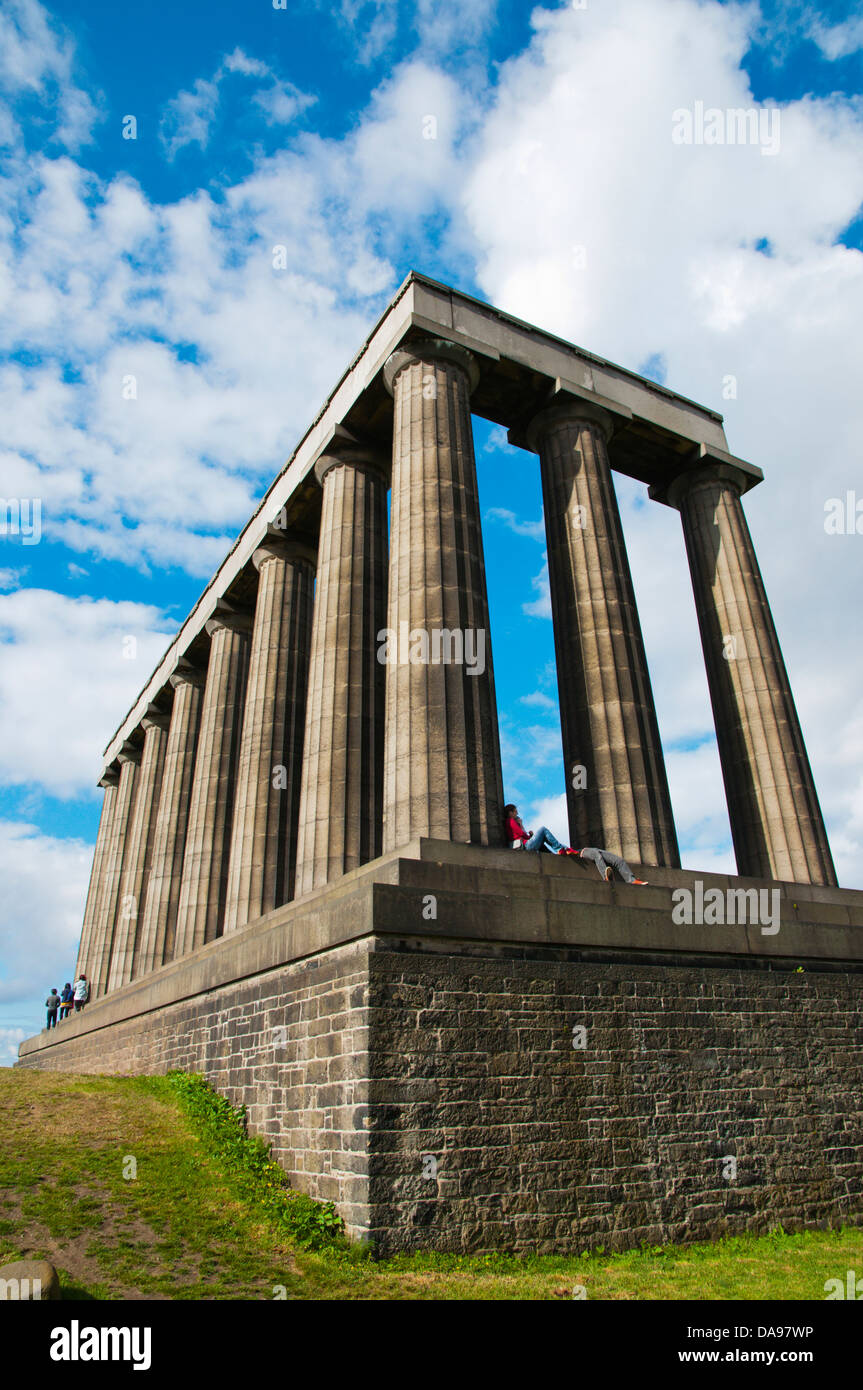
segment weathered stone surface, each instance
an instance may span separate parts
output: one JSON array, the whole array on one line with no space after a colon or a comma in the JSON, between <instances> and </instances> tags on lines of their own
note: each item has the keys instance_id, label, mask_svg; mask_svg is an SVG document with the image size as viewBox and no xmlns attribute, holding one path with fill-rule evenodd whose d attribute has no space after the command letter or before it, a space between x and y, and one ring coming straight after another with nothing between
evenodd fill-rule
<instances>
[{"instance_id":1,"label":"weathered stone surface","mask_svg":"<svg viewBox=\"0 0 863 1390\"><path fill-rule=\"evenodd\" d=\"M162 1072L174 1066L203 1072L230 1100L248 1105L251 1130L267 1138L294 1184L314 1196L335 1199L355 1236L372 1236L382 1248L565 1250L708 1238L727 1232L832 1223L863 1217L863 1047L857 1026L863 999L863 894L781 884L782 926L775 937L745 927L676 926L671 920L671 889L694 880L684 871L658 870L655 893L595 883L578 866L557 858L425 841L410 858L383 859L111 994L64 1026L21 1045L20 1065L96 1072ZM522 925L525 884L548 913L542 932ZM845 921L819 926L828 896ZM722 1176L728 1158L737 1159L737 1178ZM709 875L712 887L740 881ZM437 918L422 915L431 894Z\"/></svg>"},{"instance_id":2,"label":"weathered stone surface","mask_svg":"<svg viewBox=\"0 0 863 1390\"><path fill-rule=\"evenodd\" d=\"M307 542L287 537L275 538L255 552L254 560L259 576L241 739L239 745L224 931L233 931L294 897L294 891L311 632L316 555Z\"/></svg>"},{"instance_id":3,"label":"weathered stone surface","mask_svg":"<svg viewBox=\"0 0 863 1390\"><path fill-rule=\"evenodd\" d=\"M20 1260L0 1266L0 1300L55 1301L61 1298L59 1278L56 1270L52 1264L44 1260Z\"/></svg>"},{"instance_id":4,"label":"weathered stone surface","mask_svg":"<svg viewBox=\"0 0 863 1390\"><path fill-rule=\"evenodd\" d=\"M92 943L92 965L89 974L91 1000L106 992L109 978L126 846L135 798L141 751L125 745L118 756L120 767L119 781L106 843L102 887L99 896L97 918L94 924Z\"/></svg>"},{"instance_id":5,"label":"weathered stone surface","mask_svg":"<svg viewBox=\"0 0 863 1390\"><path fill-rule=\"evenodd\" d=\"M251 622L247 615L223 613L206 623L211 642L190 802L175 937L174 956L182 956L221 934L226 898L237 761L248 670Z\"/></svg>"},{"instance_id":6,"label":"weathered stone surface","mask_svg":"<svg viewBox=\"0 0 863 1390\"><path fill-rule=\"evenodd\" d=\"M721 463L689 470L674 482L664 499L680 509L693 586L738 869L742 874L833 886L837 880L803 737L755 551L739 496L745 480L736 468Z\"/></svg>"},{"instance_id":7,"label":"weathered stone surface","mask_svg":"<svg viewBox=\"0 0 863 1390\"><path fill-rule=\"evenodd\" d=\"M173 952L189 809L205 676L203 672L184 663L169 678L174 693L155 828L151 867L133 975L144 974L171 959Z\"/></svg>"},{"instance_id":8,"label":"weathered stone surface","mask_svg":"<svg viewBox=\"0 0 863 1390\"><path fill-rule=\"evenodd\" d=\"M529 426L528 440L540 455L571 842L574 846L599 845L644 864L678 866L679 856L663 756L639 618L607 451L611 416L566 393L562 399L540 413Z\"/></svg>"},{"instance_id":9,"label":"weathered stone surface","mask_svg":"<svg viewBox=\"0 0 863 1390\"><path fill-rule=\"evenodd\" d=\"M93 964L96 954L96 943L100 921L100 902L105 888L105 872L111 833L111 827L119 780L119 773L112 769L99 780L104 790L103 801L85 909L75 975L76 980L83 971L89 979L93 974Z\"/></svg>"},{"instance_id":10,"label":"weathered stone surface","mask_svg":"<svg viewBox=\"0 0 863 1390\"><path fill-rule=\"evenodd\" d=\"M152 711L142 722L144 730L144 742L137 781L138 785L127 836L118 902L117 920L108 979L108 990L118 988L132 979L134 959L139 950L139 932L150 872L157 814L169 723L168 718Z\"/></svg>"},{"instance_id":11,"label":"weathered stone surface","mask_svg":"<svg viewBox=\"0 0 863 1390\"><path fill-rule=\"evenodd\" d=\"M422 834L481 844L501 844L503 793L483 550L469 396L479 374L474 360L462 347L436 341L423 341L397 351L385 366L384 379L394 396L394 419L390 559L387 625L398 648L386 665L386 714L384 764L383 850L396 849ZM415 632L431 646L435 633L475 646L473 663L443 660L442 636L438 660L410 660L409 648Z\"/></svg>"},{"instance_id":12,"label":"weathered stone surface","mask_svg":"<svg viewBox=\"0 0 863 1390\"><path fill-rule=\"evenodd\" d=\"M316 472L323 490L320 542L302 779L297 881L298 895L309 891L380 855L382 845L382 809L385 669L377 659L379 631L384 627L386 614L388 462L370 449L344 446L320 458Z\"/></svg>"}]
</instances>

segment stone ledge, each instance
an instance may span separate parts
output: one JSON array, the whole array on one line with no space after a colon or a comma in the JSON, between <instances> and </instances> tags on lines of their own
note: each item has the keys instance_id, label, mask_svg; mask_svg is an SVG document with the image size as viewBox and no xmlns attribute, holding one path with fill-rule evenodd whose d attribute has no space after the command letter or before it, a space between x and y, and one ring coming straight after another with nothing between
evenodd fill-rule
<instances>
[{"instance_id":1,"label":"stone ledge","mask_svg":"<svg viewBox=\"0 0 863 1390\"><path fill-rule=\"evenodd\" d=\"M316 890L91 1003L84 1011L20 1044L19 1057L61 1046L65 1042L293 962L308 961L311 970L324 954L371 936L427 942L433 951L460 942L467 948L496 945L608 952L637 961L650 957L806 963L812 968L829 963L863 966L863 892L647 867L649 888L603 883L590 867L554 855L485 848L445 841L419 840L346 875L334 885ZM707 889L774 889L780 893L780 931L766 936L758 926L682 926L671 922L673 888L691 888L699 878ZM436 920L423 916L424 898L436 897Z\"/></svg>"}]
</instances>

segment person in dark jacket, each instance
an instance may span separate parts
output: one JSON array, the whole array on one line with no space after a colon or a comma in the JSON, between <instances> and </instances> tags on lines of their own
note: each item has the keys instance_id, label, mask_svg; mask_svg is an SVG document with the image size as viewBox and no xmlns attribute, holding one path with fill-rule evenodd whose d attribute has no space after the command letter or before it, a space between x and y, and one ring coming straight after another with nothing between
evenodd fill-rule
<instances>
[{"instance_id":1,"label":"person in dark jacket","mask_svg":"<svg viewBox=\"0 0 863 1390\"><path fill-rule=\"evenodd\" d=\"M71 982L66 982L60 997L61 1001L59 1013L60 1021L72 1011L73 1003L73 991Z\"/></svg>"},{"instance_id":2,"label":"person in dark jacket","mask_svg":"<svg viewBox=\"0 0 863 1390\"><path fill-rule=\"evenodd\" d=\"M56 989L52 988L50 993L46 1000L47 1020L46 1028L56 1027L57 1021L57 1015L60 1004L60 997Z\"/></svg>"},{"instance_id":3,"label":"person in dark jacket","mask_svg":"<svg viewBox=\"0 0 863 1390\"><path fill-rule=\"evenodd\" d=\"M565 856L575 854L573 850L561 844L547 827L541 825L536 832L528 832L524 827L515 805L510 803L504 807L504 837L510 841L512 848L522 848L533 851L540 851L545 848L550 852Z\"/></svg>"}]
</instances>

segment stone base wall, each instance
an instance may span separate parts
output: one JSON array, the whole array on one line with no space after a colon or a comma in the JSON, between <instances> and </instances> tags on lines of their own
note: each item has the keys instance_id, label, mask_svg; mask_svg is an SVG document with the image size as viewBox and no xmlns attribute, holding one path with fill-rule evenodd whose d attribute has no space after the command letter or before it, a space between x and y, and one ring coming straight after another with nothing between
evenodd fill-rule
<instances>
[{"instance_id":1,"label":"stone base wall","mask_svg":"<svg viewBox=\"0 0 863 1390\"><path fill-rule=\"evenodd\" d=\"M595 883L558 859L423 842L413 858L390 857L98 1000L58 1028L21 1044L19 1065L98 1073L160 1073L174 1067L203 1073L224 1096L247 1105L251 1131L267 1138L294 1185L315 1197L335 1201L354 1237L371 1237L383 1252L410 1249L564 1251L710 1238L726 1232L861 1222L863 1214L863 894L785 886L782 931L770 936L750 927L678 927L671 919L671 890L688 876L668 870L650 890Z\"/></svg>"},{"instance_id":2,"label":"stone base wall","mask_svg":"<svg viewBox=\"0 0 863 1390\"><path fill-rule=\"evenodd\" d=\"M387 1248L574 1250L713 1238L724 1233L863 1222L863 975L615 962L589 963L538 950L510 960L387 948L371 956L370 1234Z\"/></svg>"}]
</instances>

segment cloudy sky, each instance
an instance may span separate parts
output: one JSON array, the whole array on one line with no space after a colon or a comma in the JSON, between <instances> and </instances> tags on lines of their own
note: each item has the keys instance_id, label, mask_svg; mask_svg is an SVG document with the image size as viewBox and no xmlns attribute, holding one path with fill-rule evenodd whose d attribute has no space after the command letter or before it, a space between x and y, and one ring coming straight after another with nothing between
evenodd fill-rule
<instances>
[{"instance_id":1,"label":"cloudy sky","mask_svg":"<svg viewBox=\"0 0 863 1390\"><path fill-rule=\"evenodd\" d=\"M519 0L262 0L252 6L206 0L118 7L112 0L3 0L0 32L0 496L21 507L21 524L0 535L0 1061L41 1024L44 993L71 978L99 810L100 753L180 622L407 272L415 267L723 412L730 448L767 474L745 501L804 728L842 884L863 888L863 624L860 619L862 534L824 529L831 498L863 497L863 218L863 25L852 2L738 4L707 0L585 0L534 6ZM537 460L475 420L507 796L564 835L563 773ZM679 518L622 477L617 479L685 865L732 870L734 865ZM696 112L753 108L762 123L747 143L707 143Z\"/></svg>"}]
</instances>

